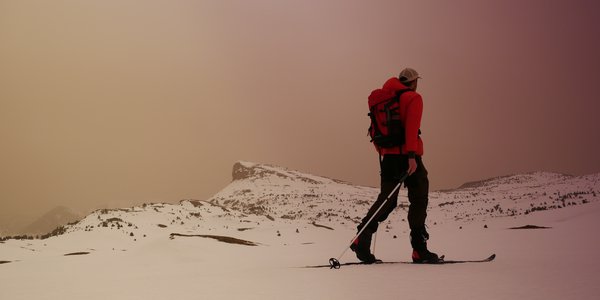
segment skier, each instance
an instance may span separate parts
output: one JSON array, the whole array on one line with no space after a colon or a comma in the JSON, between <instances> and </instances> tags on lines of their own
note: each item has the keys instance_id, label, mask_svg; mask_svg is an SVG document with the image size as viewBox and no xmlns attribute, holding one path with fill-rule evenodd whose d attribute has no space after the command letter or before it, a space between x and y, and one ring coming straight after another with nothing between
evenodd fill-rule
<instances>
[{"instance_id":1,"label":"skier","mask_svg":"<svg viewBox=\"0 0 600 300\"><path fill-rule=\"evenodd\" d=\"M422 116L423 104L421 95L416 92L419 75L414 69L406 68L396 77L388 79L380 90L396 93L402 90L408 90L399 95L399 116L404 132L404 142L401 146L385 147L375 146L380 156L380 165L381 187L379 196L358 227L359 232L383 203L385 204L360 235L353 242L350 247L360 261L367 263L374 263L378 261L370 251L372 236L377 230L379 223L384 221L397 205L398 190L386 202L385 200L399 183L404 172L409 173L404 183L408 190L409 207L408 218L410 230L410 241L413 249L412 260L416 263L436 263L440 261L438 255L428 250L427 245L429 235L425 227L427 212L429 183L428 178L428 173L422 161L423 145L419 131ZM370 97L377 97L375 90Z\"/></svg>"}]
</instances>

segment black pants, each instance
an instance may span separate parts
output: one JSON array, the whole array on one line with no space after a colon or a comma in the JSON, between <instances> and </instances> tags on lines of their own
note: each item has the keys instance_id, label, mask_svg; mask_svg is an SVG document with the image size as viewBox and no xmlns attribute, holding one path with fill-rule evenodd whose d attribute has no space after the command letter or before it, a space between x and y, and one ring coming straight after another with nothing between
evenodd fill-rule
<instances>
[{"instance_id":1,"label":"black pants","mask_svg":"<svg viewBox=\"0 0 600 300\"><path fill-rule=\"evenodd\" d=\"M424 245L428 237L425 227L425 222L427 215L428 198L429 182L427 177L428 173L424 165L421 156L416 156L417 168L415 172L405 180L404 184L408 190L409 207L408 216L408 220L411 231L411 242L414 249L419 248ZM366 215L362 222L358 227L359 231L383 203L399 182L403 174L408 168L408 157L405 155L385 155L381 163L381 188L379 196ZM389 215L397 205L398 189L385 204L365 230L365 234L371 234L377 231L379 223L385 221Z\"/></svg>"}]
</instances>

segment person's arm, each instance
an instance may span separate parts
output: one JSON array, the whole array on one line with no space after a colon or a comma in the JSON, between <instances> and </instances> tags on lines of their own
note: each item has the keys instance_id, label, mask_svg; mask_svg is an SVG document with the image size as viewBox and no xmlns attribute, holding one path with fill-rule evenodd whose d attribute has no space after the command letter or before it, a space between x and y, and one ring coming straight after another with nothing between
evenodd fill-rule
<instances>
[{"instance_id":1,"label":"person's arm","mask_svg":"<svg viewBox=\"0 0 600 300\"><path fill-rule=\"evenodd\" d=\"M420 126L422 115L423 107L423 103L422 98L419 94L415 94L409 103L407 107L406 119L405 126L405 148L408 154L408 166L409 166L407 171L409 176L413 174L416 170L417 166L416 159L415 160L418 144L418 133Z\"/></svg>"}]
</instances>

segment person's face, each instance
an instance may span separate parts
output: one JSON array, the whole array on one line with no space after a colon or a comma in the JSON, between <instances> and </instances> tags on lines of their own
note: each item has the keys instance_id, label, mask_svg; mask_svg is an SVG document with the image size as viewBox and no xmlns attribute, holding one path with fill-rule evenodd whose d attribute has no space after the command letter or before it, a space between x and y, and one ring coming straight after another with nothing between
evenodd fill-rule
<instances>
[{"instance_id":1,"label":"person's face","mask_svg":"<svg viewBox=\"0 0 600 300\"><path fill-rule=\"evenodd\" d=\"M418 80L419 79L415 79L410 85L410 88L415 91L417 90Z\"/></svg>"}]
</instances>

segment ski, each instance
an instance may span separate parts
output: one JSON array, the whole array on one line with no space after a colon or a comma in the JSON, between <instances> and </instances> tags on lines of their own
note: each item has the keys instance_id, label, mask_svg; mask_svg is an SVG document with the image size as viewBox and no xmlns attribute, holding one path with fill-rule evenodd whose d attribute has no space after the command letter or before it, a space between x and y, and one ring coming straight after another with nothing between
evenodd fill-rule
<instances>
[{"instance_id":1,"label":"ski","mask_svg":"<svg viewBox=\"0 0 600 300\"><path fill-rule=\"evenodd\" d=\"M476 263L489 262L493 261L496 257L496 254L493 254L488 257L484 259L478 260L444 260L440 263L443 264L450 264L469 263Z\"/></svg>"},{"instance_id":2,"label":"ski","mask_svg":"<svg viewBox=\"0 0 600 300\"><path fill-rule=\"evenodd\" d=\"M421 264L407 261L380 261L372 264L368 264L360 262L355 262L341 263L335 267L331 264L327 265L320 265L306 266L303 268L338 268L342 266L367 265L393 264ZM440 261L436 263L431 263L427 265L438 265L451 264L472 263L476 263L491 262L496 258L496 254L493 254L488 257L484 259L478 260L445 260L443 255L440 257Z\"/></svg>"}]
</instances>

